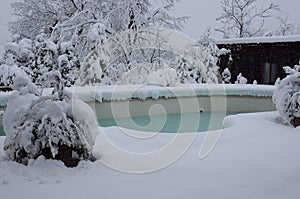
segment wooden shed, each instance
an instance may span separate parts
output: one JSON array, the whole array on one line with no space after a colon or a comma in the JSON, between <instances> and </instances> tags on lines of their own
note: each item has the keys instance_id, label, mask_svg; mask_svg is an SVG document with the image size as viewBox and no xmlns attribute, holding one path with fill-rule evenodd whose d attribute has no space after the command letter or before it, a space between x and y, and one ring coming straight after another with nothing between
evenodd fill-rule
<instances>
[{"instance_id":1,"label":"wooden shed","mask_svg":"<svg viewBox=\"0 0 300 199\"><path fill-rule=\"evenodd\" d=\"M260 84L274 84L278 77L282 78L286 76L283 69L284 66L292 66L299 64L300 56L300 36L282 36L278 37L259 37L249 38L227 39L215 41L219 48L225 48L231 50L232 61L230 61L229 56L222 56L220 62L221 71L228 67L232 74L232 82L236 81L236 76L240 73L248 79L248 83L252 83L255 79Z\"/></svg>"}]
</instances>

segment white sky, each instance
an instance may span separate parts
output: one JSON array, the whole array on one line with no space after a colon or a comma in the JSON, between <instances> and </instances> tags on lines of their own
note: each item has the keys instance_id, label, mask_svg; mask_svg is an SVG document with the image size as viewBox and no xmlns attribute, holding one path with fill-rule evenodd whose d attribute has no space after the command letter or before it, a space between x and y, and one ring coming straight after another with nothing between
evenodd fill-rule
<instances>
[{"instance_id":1,"label":"white sky","mask_svg":"<svg viewBox=\"0 0 300 199\"><path fill-rule=\"evenodd\" d=\"M183 31L188 35L195 39L199 38L203 31L210 27L212 29L218 26L219 23L215 20L221 14L221 8L220 4L221 0L181 0L181 2L176 6L175 13L178 16L182 16L182 15L191 17ZM300 6L300 0L258 0L258 4L262 6L266 6L271 2L278 4L281 8L283 14L289 14L290 21L300 26L300 14L299 10ZM13 20L12 11L10 7L10 3L16 0L2 0L0 6L0 45L4 44L4 43L10 39L9 33L7 29L7 23ZM274 30L277 24L276 20L271 20L267 25L268 28ZM216 33L214 35L216 38L220 38L222 36Z\"/></svg>"}]
</instances>

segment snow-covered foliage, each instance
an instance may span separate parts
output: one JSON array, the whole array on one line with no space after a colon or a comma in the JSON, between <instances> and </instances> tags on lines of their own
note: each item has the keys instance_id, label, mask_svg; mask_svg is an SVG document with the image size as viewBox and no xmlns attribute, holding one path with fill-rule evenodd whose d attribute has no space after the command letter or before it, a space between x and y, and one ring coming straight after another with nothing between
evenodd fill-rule
<instances>
[{"instance_id":1,"label":"snow-covered foliage","mask_svg":"<svg viewBox=\"0 0 300 199\"><path fill-rule=\"evenodd\" d=\"M74 54L74 49L73 45L69 42L65 42L60 44L55 43L48 38L46 34L43 33L38 35L34 41L25 38L21 39L17 36L15 37L14 42L10 42L5 45L5 49L3 58L1 62L7 65L17 67L23 70L32 78L33 82L37 83L44 86L43 82L40 79L42 75L50 71L54 70L58 70L61 72L65 86L69 86L74 85L75 79L78 75L79 67L79 62L77 58Z\"/></svg>"},{"instance_id":2,"label":"snow-covered foliage","mask_svg":"<svg viewBox=\"0 0 300 199\"><path fill-rule=\"evenodd\" d=\"M227 68L223 70L225 71L222 72L222 75L223 83L228 84L232 83L230 82L231 78L231 73L229 69Z\"/></svg>"},{"instance_id":3,"label":"snow-covered foliage","mask_svg":"<svg viewBox=\"0 0 300 199\"><path fill-rule=\"evenodd\" d=\"M75 166L79 159L86 159L90 158L95 138L98 130L97 121L91 108L86 104L79 100L72 100L59 83L61 80L58 70L52 74L48 74L49 81L56 81L57 85L54 90L52 96L41 96L38 92L36 86L27 79L23 77L19 77L15 80L13 88L17 91L10 96L5 113L4 112L3 124L6 137L4 145L4 150L10 159L26 165L30 159L37 159L41 154L48 158L52 158L62 160L68 166Z\"/></svg>"},{"instance_id":4,"label":"snow-covered foliage","mask_svg":"<svg viewBox=\"0 0 300 199\"><path fill-rule=\"evenodd\" d=\"M33 39L38 35L42 33L46 34L56 43L71 41L75 48L75 53L81 61L86 57L90 50L91 29L95 29L96 26L102 23L106 26L105 31L111 35L121 31L132 30L136 30L143 27L158 26L163 28L180 29L187 18L185 17L172 17L170 12L177 1L164 0L158 3L148 0L113 0L92 0L84 1L62 0L49 1L45 0L24 0L12 4L14 14L19 18L9 26L12 33L21 35Z\"/></svg>"},{"instance_id":5,"label":"snow-covered foliage","mask_svg":"<svg viewBox=\"0 0 300 199\"><path fill-rule=\"evenodd\" d=\"M3 57L1 61L2 64L5 64L11 66L17 66L24 70L28 74L32 73L29 69L30 67L31 69L34 64L35 60L33 41L29 39L25 38L21 39L18 35L14 35L13 40L12 42L8 42L6 45L5 43Z\"/></svg>"},{"instance_id":6,"label":"snow-covered foliage","mask_svg":"<svg viewBox=\"0 0 300 199\"><path fill-rule=\"evenodd\" d=\"M0 65L0 86L10 87L14 84L14 80L19 77L27 77L29 79L28 75L22 70L19 68L15 66L11 66L3 64L4 65Z\"/></svg>"},{"instance_id":7,"label":"snow-covered foliage","mask_svg":"<svg viewBox=\"0 0 300 199\"><path fill-rule=\"evenodd\" d=\"M247 84L248 80L244 77L243 77L242 73L239 73L238 77L237 75L237 81L236 79L235 84Z\"/></svg>"},{"instance_id":8,"label":"snow-covered foliage","mask_svg":"<svg viewBox=\"0 0 300 199\"><path fill-rule=\"evenodd\" d=\"M273 101L276 105L276 107L281 116L289 123L293 125L295 125L295 118L300 118L300 66L295 66L293 69L289 67L284 67L287 77L280 81L280 80L276 81L276 86L277 88L273 96Z\"/></svg>"},{"instance_id":9,"label":"snow-covered foliage","mask_svg":"<svg viewBox=\"0 0 300 199\"><path fill-rule=\"evenodd\" d=\"M197 43L196 44L188 46L185 51L182 61L181 66L184 70L184 76L189 82L196 83L218 83L218 79L219 69L218 65L219 57L220 56L229 52L228 50L224 49L219 49L214 43L210 43L207 47Z\"/></svg>"},{"instance_id":10,"label":"snow-covered foliage","mask_svg":"<svg viewBox=\"0 0 300 199\"><path fill-rule=\"evenodd\" d=\"M179 78L177 73L176 70L166 65L161 65L161 66L156 64L150 65L152 64L136 64L134 68L133 68L122 76L120 79L119 84L125 84L123 85L130 84L128 85L139 84L150 84L159 85L165 87L176 86L177 83L179 83Z\"/></svg>"},{"instance_id":11,"label":"snow-covered foliage","mask_svg":"<svg viewBox=\"0 0 300 199\"><path fill-rule=\"evenodd\" d=\"M130 30L114 37L101 44L89 54L81 66L81 70L80 77L77 83L82 86L96 84L109 85L130 82L134 84L141 83L139 79L135 78L138 82L133 83L133 79L129 81L120 80L124 74L137 67L137 65L143 65L149 67L147 70L152 71L152 65L159 66L165 65L176 70L181 83L218 83L219 81L218 74L219 76L218 65L219 57L230 52L225 49L219 49L213 41L205 46L199 43L189 44L184 49L177 49L173 48L172 44L168 43L168 34L161 29L141 29L136 31Z\"/></svg>"}]
</instances>

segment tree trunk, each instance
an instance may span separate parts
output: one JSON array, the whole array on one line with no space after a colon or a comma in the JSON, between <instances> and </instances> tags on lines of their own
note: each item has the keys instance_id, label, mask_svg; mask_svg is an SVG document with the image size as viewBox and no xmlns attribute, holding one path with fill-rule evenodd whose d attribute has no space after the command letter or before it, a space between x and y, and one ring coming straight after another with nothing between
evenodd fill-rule
<instances>
[{"instance_id":1,"label":"tree trunk","mask_svg":"<svg viewBox=\"0 0 300 199\"><path fill-rule=\"evenodd\" d=\"M298 117L294 117L292 121L293 126L295 127L299 127L300 125L300 118Z\"/></svg>"}]
</instances>

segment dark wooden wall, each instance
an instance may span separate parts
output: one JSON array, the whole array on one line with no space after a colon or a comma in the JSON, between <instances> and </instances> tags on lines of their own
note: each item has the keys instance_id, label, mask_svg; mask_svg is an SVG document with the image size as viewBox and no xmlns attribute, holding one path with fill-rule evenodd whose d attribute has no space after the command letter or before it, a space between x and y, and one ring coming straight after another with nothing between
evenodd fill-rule
<instances>
[{"instance_id":1,"label":"dark wooden wall","mask_svg":"<svg viewBox=\"0 0 300 199\"><path fill-rule=\"evenodd\" d=\"M236 77L240 72L248 79L248 83L252 83L255 79L260 84L274 84L278 77L282 78L286 76L283 69L284 66L293 66L299 63L300 57L300 41L298 42L289 42L267 43L240 44L218 44L218 48L223 48L230 49L233 60L231 63L229 60L229 56L222 56L220 60L220 71L222 71L228 67L232 74L232 79L230 80L234 83Z\"/></svg>"}]
</instances>

